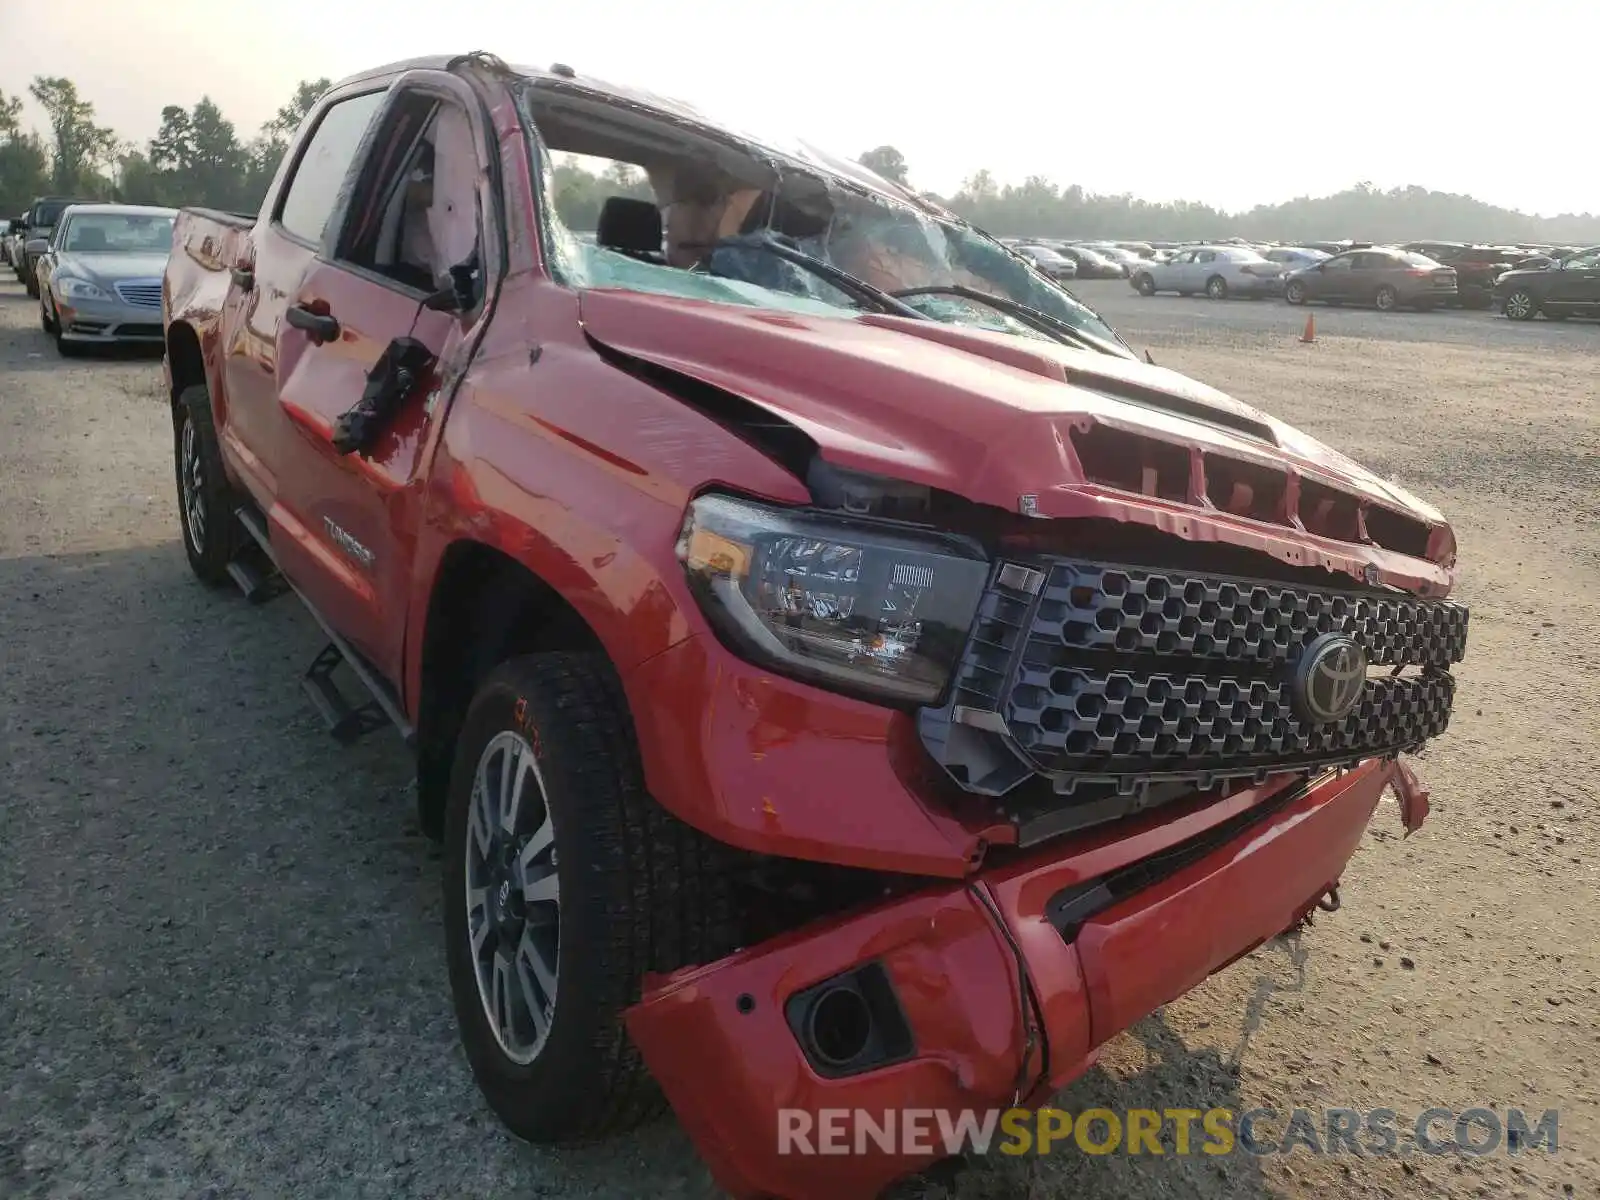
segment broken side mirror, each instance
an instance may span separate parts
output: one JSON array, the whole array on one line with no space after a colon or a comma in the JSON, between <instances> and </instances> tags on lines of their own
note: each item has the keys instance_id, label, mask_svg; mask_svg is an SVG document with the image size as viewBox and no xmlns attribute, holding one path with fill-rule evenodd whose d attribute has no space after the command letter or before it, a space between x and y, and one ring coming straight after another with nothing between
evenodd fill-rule
<instances>
[{"instance_id":1,"label":"broken side mirror","mask_svg":"<svg viewBox=\"0 0 1600 1200\"><path fill-rule=\"evenodd\" d=\"M423 307L431 311L461 314L472 311L478 305L478 265L475 257L451 267L439 282L438 288L423 301Z\"/></svg>"}]
</instances>

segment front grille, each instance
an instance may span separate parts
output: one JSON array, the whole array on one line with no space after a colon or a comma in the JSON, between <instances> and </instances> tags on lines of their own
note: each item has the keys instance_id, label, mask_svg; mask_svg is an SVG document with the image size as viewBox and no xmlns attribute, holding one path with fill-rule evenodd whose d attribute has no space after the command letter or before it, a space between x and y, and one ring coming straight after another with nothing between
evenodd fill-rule
<instances>
[{"instance_id":1,"label":"front grille","mask_svg":"<svg viewBox=\"0 0 1600 1200\"><path fill-rule=\"evenodd\" d=\"M121 282L114 285L118 295L126 304L144 307L160 307L162 295L162 282L158 281Z\"/></svg>"},{"instance_id":2,"label":"front grille","mask_svg":"<svg viewBox=\"0 0 1600 1200\"><path fill-rule=\"evenodd\" d=\"M1395 593L1357 592L1094 563L1054 560L997 566L946 706L920 714L924 743L955 780L970 791L1001 796L1031 778L1047 778L1055 793L1141 794L1153 784L1178 783L1207 788L1217 781L1339 765L1413 749L1446 730L1455 691L1449 668L1464 657L1469 613L1458 604ZM1344 719L1321 724L1302 716L1295 703L1294 673L1306 646L1324 634L1345 632L1364 649L1370 665L1391 673L1367 679L1356 707Z\"/></svg>"}]
</instances>

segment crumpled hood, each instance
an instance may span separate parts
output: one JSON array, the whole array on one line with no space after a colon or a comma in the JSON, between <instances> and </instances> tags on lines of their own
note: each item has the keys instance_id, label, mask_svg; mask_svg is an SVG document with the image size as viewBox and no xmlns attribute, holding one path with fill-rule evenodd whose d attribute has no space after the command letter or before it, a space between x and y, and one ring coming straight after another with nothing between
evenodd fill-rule
<instances>
[{"instance_id":1,"label":"crumpled hood","mask_svg":"<svg viewBox=\"0 0 1600 1200\"><path fill-rule=\"evenodd\" d=\"M607 347L713 385L758 404L807 432L826 459L844 467L921 483L1015 512L1023 495L1035 496L1038 516L1074 515L1064 497L1089 483L1071 447L1070 433L1100 423L1234 458L1292 466L1299 472L1433 524L1444 524L1439 512L1325 445L1242 402L1165 367L928 321L873 315L844 319L714 304L632 292L589 290L580 299L585 333Z\"/></svg>"}]
</instances>

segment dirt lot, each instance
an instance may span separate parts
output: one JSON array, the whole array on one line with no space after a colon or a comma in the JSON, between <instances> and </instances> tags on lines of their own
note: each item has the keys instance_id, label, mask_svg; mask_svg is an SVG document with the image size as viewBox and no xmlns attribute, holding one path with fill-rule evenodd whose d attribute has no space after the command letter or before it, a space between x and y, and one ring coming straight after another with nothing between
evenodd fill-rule
<instances>
[{"instance_id":1,"label":"dirt lot","mask_svg":"<svg viewBox=\"0 0 1600 1200\"><path fill-rule=\"evenodd\" d=\"M414 829L406 761L391 738L341 751L321 732L296 680L318 645L311 622L287 602L256 610L191 580L177 538L168 422L152 360L61 362L18 287L0 287L0 909L0 1197L695 1197L713 1194L684 1137L671 1122L614 1145L550 1153L513 1144L479 1101L456 1043L439 949L438 856ZM1141 301L1121 284L1083 292L1160 360L1270 409L1386 471L1445 510L1458 525L1474 631L1452 731L1417 765L1436 798L1431 822L1409 841L1386 804L1343 883L1344 907L1297 942L1267 946L1113 1044L1102 1065L1061 1097L1068 1108L1311 1106L1560 1109L1561 1152L1475 1158L1090 1158L1070 1152L1040 1163L978 1164L950 1183L914 1184L907 1196L1112 1198L1600 1195L1600 944L1591 910L1600 891L1600 795L1592 767L1600 732L1600 327L1513 326L1485 315L1318 313L1319 342L1298 344L1303 313L1274 304Z\"/></svg>"}]
</instances>

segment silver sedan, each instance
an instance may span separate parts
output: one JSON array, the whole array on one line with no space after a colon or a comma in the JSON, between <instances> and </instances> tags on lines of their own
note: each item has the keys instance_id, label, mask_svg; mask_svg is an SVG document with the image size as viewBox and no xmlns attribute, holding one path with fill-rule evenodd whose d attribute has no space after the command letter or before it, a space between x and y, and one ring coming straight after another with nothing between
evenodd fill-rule
<instances>
[{"instance_id":1,"label":"silver sedan","mask_svg":"<svg viewBox=\"0 0 1600 1200\"><path fill-rule=\"evenodd\" d=\"M1214 299L1242 296L1281 295L1286 266L1270 261L1255 251L1234 246L1204 246L1185 249L1166 262L1144 264L1130 278L1131 285L1144 296L1167 290L1186 296L1202 292Z\"/></svg>"},{"instance_id":2,"label":"silver sedan","mask_svg":"<svg viewBox=\"0 0 1600 1200\"><path fill-rule=\"evenodd\" d=\"M171 246L175 209L145 206L95 204L71 206L62 213L51 240L37 267L41 327L54 336L59 353L68 357L85 345L126 343L162 345L162 278Z\"/></svg>"}]
</instances>

